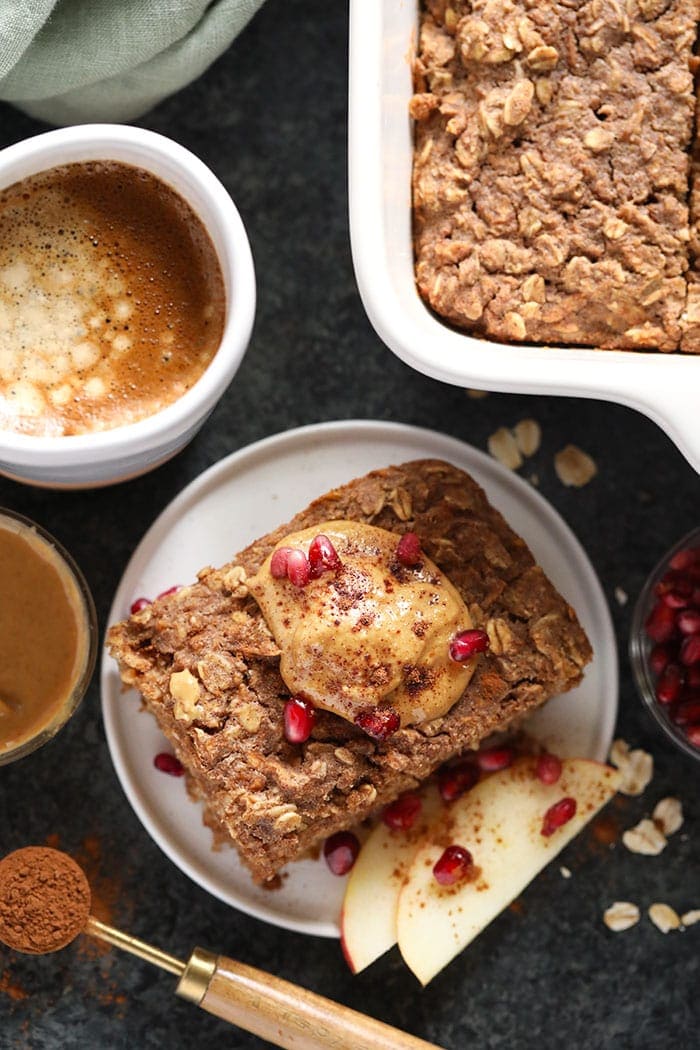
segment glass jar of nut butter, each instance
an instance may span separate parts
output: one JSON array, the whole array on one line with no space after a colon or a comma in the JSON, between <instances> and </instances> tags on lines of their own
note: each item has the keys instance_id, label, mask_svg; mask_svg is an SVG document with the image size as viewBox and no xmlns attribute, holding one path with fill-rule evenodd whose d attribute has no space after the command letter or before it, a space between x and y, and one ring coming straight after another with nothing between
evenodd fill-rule
<instances>
[{"instance_id":1,"label":"glass jar of nut butter","mask_svg":"<svg viewBox=\"0 0 700 1050\"><path fill-rule=\"evenodd\" d=\"M32 752L53 737L76 710L89 684L95 664L97 644L97 622L93 600L80 570L62 546L42 528L19 514L0 508L0 765L6 764Z\"/></svg>"}]
</instances>

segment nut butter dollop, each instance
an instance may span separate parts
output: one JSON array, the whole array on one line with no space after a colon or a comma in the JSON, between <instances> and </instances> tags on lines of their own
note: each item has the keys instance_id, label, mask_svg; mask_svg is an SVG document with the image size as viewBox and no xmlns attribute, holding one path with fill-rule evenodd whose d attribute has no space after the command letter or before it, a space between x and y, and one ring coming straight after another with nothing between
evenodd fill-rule
<instances>
[{"instance_id":1,"label":"nut butter dollop","mask_svg":"<svg viewBox=\"0 0 700 1050\"><path fill-rule=\"evenodd\" d=\"M416 567L405 567L396 558L399 535L360 522L329 521L286 536L277 546L297 548L307 554L312 540L321 533L330 539L343 564L338 571L327 571L301 588L271 575L271 555L246 584L259 605L281 652L280 673L291 694L302 694L317 706L353 721L364 708L388 704L400 714L402 726L432 719L446 713L466 688L475 667L475 659L459 664L449 658L449 643L455 633L473 625L461 596L443 573L423 554Z\"/></svg>"}]
</instances>

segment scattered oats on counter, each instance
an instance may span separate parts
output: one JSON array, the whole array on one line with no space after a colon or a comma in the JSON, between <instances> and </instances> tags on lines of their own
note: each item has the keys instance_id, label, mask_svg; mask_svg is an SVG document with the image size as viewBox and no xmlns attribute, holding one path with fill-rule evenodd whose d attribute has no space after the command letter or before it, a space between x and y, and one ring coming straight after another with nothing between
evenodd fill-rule
<instances>
[{"instance_id":1,"label":"scattered oats on counter","mask_svg":"<svg viewBox=\"0 0 700 1050\"><path fill-rule=\"evenodd\" d=\"M577 446L570 444L555 454L554 461L555 471L560 481L566 486L581 487L587 484L597 473L597 465L591 457Z\"/></svg>"},{"instance_id":2,"label":"scattered oats on counter","mask_svg":"<svg viewBox=\"0 0 700 1050\"><path fill-rule=\"evenodd\" d=\"M613 932L620 932L630 928L638 923L640 919L640 911L637 905L631 902L625 901L616 901L604 912L603 920L606 926Z\"/></svg>"},{"instance_id":3,"label":"scattered oats on counter","mask_svg":"<svg viewBox=\"0 0 700 1050\"><path fill-rule=\"evenodd\" d=\"M529 457L535 454L539 449L541 442L541 427L535 420L527 418L520 421L514 426L513 431L514 437L519 449L523 456Z\"/></svg>"},{"instance_id":4,"label":"scattered oats on counter","mask_svg":"<svg viewBox=\"0 0 700 1050\"><path fill-rule=\"evenodd\" d=\"M653 773L653 759L650 754L640 749L630 750L630 746L623 739L618 739L613 742L608 759L621 773L622 779L618 789L620 793L630 796L641 795L652 779Z\"/></svg>"},{"instance_id":5,"label":"scattered oats on counter","mask_svg":"<svg viewBox=\"0 0 700 1050\"><path fill-rule=\"evenodd\" d=\"M681 917L681 923L683 927L688 927L700 922L700 909L693 909L684 913Z\"/></svg>"},{"instance_id":6,"label":"scattered oats on counter","mask_svg":"<svg viewBox=\"0 0 700 1050\"><path fill-rule=\"evenodd\" d=\"M568 879L572 877L572 873L570 869L565 866L560 866L560 873L563 878Z\"/></svg>"},{"instance_id":7,"label":"scattered oats on counter","mask_svg":"<svg viewBox=\"0 0 700 1050\"><path fill-rule=\"evenodd\" d=\"M538 487L540 482L539 475L536 473L534 473L529 476L528 480L534 487Z\"/></svg>"},{"instance_id":8,"label":"scattered oats on counter","mask_svg":"<svg viewBox=\"0 0 700 1050\"><path fill-rule=\"evenodd\" d=\"M623 843L629 851L638 854L653 856L660 854L667 845L667 838L652 820L645 818L636 825L623 833L622 838Z\"/></svg>"},{"instance_id":9,"label":"scattered oats on counter","mask_svg":"<svg viewBox=\"0 0 700 1050\"><path fill-rule=\"evenodd\" d=\"M485 390L481 390L472 388L467 388L466 391L467 396L471 399L481 399L485 398L489 396L489 391Z\"/></svg>"},{"instance_id":10,"label":"scattered oats on counter","mask_svg":"<svg viewBox=\"0 0 700 1050\"><path fill-rule=\"evenodd\" d=\"M614 595L617 602L622 608L627 604L628 600L628 595L625 590L618 586L614 591Z\"/></svg>"},{"instance_id":11,"label":"scattered oats on counter","mask_svg":"<svg viewBox=\"0 0 700 1050\"><path fill-rule=\"evenodd\" d=\"M660 800L657 804L652 814L652 819L661 832L666 836L668 836L678 831L683 824L684 820L681 801L672 797L667 797Z\"/></svg>"},{"instance_id":12,"label":"scattered oats on counter","mask_svg":"<svg viewBox=\"0 0 700 1050\"><path fill-rule=\"evenodd\" d=\"M488 437L488 450L490 454L508 469L515 470L522 466L523 460L515 437L512 431L505 427L501 427Z\"/></svg>"},{"instance_id":13,"label":"scattered oats on counter","mask_svg":"<svg viewBox=\"0 0 700 1050\"><path fill-rule=\"evenodd\" d=\"M675 910L668 905L663 903L653 903L648 910L649 917L654 925L664 934L674 929L678 929L681 924L681 920Z\"/></svg>"}]
</instances>

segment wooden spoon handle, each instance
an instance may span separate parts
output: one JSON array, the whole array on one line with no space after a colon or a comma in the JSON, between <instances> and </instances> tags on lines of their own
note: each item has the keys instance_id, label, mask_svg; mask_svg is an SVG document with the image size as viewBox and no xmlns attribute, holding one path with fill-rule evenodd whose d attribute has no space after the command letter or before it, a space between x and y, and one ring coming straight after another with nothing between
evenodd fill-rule
<instances>
[{"instance_id":1,"label":"wooden spoon handle","mask_svg":"<svg viewBox=\"0 0 700 1050\"><path fill-rule=\"evenodd\" d=\"M287 1050L412 1050L441 1050L436 1046L293 984L223 956L212 956L196 948L188 965L197 965L197 957L210 959L211 965L202 982L205 990L199 999L188 987L187 969L178 988L178 994L197 1002L205 1010Z\"/></svg>"}]
</instances>

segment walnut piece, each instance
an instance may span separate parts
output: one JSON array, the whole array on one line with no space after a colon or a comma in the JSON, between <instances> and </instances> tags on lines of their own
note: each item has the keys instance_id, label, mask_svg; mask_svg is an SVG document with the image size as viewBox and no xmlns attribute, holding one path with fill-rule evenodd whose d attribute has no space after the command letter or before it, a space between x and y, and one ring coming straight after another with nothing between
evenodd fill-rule
<instances>
[{"instance_id":1,"label":"walnut piece","mask_svg":"<svg viewBox=\"0 0 700 1050\"><path fill-rule=\"evenodd\" d=\"M197 704L200 697L200 687L199 682L189 669L185 669L171 674L169 682L169 690L174 702L173 713L175 718L186 723L192 722L197 715L198 711Z\"/></svg>"}]
</instances>

